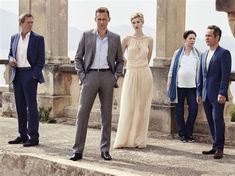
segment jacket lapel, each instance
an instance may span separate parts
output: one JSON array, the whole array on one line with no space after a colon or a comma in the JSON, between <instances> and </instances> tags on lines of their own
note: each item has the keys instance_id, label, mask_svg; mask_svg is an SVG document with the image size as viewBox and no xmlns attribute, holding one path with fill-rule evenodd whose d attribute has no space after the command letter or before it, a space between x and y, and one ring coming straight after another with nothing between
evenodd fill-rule
<instances>
[{"instance_id":1,"label":"jacket lapel","mask_svg":"<svg viewBox=\"0 0 235 176\"><path fill-rule=\"evenodd\" d=\"M34 51L33 45L34 39L34 35L32 31L30 34L28 46L27 51L27 58L30 64L31 62L30 61L31 57L29 56L31 56L31 52Z\"/></svg>"},{"instance_id":2,"label":"jacket lapel","mask_svg":"<svg viewBox=\"0 0 235 176\"><path fill-rule=\"evenodd\" d=\"M108 40L108 48L107 59L109 63L109 59L111 55L112 45L113 41L112 43L112 35L111 37L109 30L107 34Z\"/></svg>"},{"instance_id":3,"label":"jacket lapel","mask_svg":"<svg viewBox=\"0 0 235 176\"><path fill-rule=\"evenodd\" d=\"M217 54L220 47L218 46L215 51L211 59L208 67L208 71L206 72L209 72L210 66L213 62L215 59Z\"/></svg>"},{"instance_id":4,"label":"jacket lapel","mask_svg":"<svg viewBox=\"0 0 235 176\"><path fill-rule=\"evenodd\" d=\"M207 58L209 51L207 51L203 56L203 64L202 62L203 66L203 70L206 77L207 74L207 69L206 64Z\"/></svg>"},{"instance_id":5,"label":"jacket lapel","mask_svg":"<svg viewBox=\"0 0 235 176\"><path fill-rule=\"evenodd\" d=\"M89 66L91 66L94 60L96 49L96 40L97 34L96 30L92 30L94 31L90 34L92 34L91 37L91 45L92 45L91 49L92 55L91 60Z\"/></svg>"},{"instance_id":6,"label":"jacket lapel","mask_svg":"<svg viewBox=\"0 0 235 176\"><path fill-rule=\"evenodd\" d=\"M20 33L18 33L15 38L14 40L13 49L13 57L16 58L17 50L17 48L20 36Z\"/></svg>"}]
</instances>

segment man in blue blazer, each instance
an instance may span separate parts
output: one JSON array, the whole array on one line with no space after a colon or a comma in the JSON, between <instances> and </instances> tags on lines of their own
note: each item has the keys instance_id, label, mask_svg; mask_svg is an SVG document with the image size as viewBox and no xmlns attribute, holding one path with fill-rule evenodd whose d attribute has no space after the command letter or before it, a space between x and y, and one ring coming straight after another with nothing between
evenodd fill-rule
<instances>
[{"instance_id":1,"label":"man in blue blazer","mask_svg":"<svg viewBox=\"0 0 235 176\"><path fill-rule=\"evenodd\" d=\"M229 80L231 69L231 55L229 51L219 46L219 42L221 37L222 32L219 27L212 25L207 27L207 31L205 36L207 45L209 46L209 50L203 53L201 60L200 67L197 92L197 102L199 103L203 102L204 110L207 118L211 133L213 142L212 150L201 152L206 155L210 154L214 154L214 159L220 159L223 157L224 141L225 136L224 134L225 130L224 115L224 106L226 101L228 101L228 94Z\"/></svg>"},{"instance_id":2,"label":"man in blue blazer","mask_svg":"<svg viewBox=\"0 0 235 176\"><path fill-rule=\"evenodd\" d=\"M43 84L44 80L42 70L45 63L45 53L44 38L37 34L32 31L33 22L33 18L32 14L26 13L19 16L19 24L21 28L21 31L11 37L11 41L9 54L10 76L10 82L13 82L13 86L14 90L16 107L18 118L18 131L20 135L15 139L8 142L10 144L19 144L23 143L23 146L26 147L34 146L39 144L39 135L38 131L39 127L39 116L37 108L37 90L38 82Z\"/></svg>"}]
</instances>

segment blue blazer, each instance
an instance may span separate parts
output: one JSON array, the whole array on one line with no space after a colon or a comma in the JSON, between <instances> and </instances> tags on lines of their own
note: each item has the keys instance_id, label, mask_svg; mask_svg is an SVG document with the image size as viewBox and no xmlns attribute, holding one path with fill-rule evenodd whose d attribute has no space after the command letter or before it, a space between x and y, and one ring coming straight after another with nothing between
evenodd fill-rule
<instances>
[{"instance_id":1,"label":"blue blazer","mask_svg":"<svg viewBox=\"0 0 235 176\"><path fill-rule=\"evenodd\" d=\"M42 72L45 62L45 51L44 38L41 36L31 31L29 39L28 47L27 52L27 57L28 61L32 68L33 73L32 76L36 77L36 78L40 84L44 82L44 78ZM17 48L20 36L20 33L17 33L11 37L10 49L8 57L9 60L10 58L11 57L16 58ZM16 68L14 67L10 67L10 82L12 82L14 80L16 72Z\"/></svg>"},{"instance_id":2,"label":"blue blazer","mask_svg":"<svg viewBox=\"0 0 235 176\"><path fill-rule=\"evenodd\" d=\"M228 101L228 96L227 92L229 84L229 81L231 69L231 55L229 51L219 46L218 46L214 53L214 54L211 59L209 64L208 71L206 68L206 59L209 51L206 51L206 52L202 54L200 65L199 75L197 89L197 96L201 96L202 97L202 101L205 102L207 96L210 102L211 101L217 101L217 98L219 94L225 96L227 101Z\"/></svg>"}]
</instances>

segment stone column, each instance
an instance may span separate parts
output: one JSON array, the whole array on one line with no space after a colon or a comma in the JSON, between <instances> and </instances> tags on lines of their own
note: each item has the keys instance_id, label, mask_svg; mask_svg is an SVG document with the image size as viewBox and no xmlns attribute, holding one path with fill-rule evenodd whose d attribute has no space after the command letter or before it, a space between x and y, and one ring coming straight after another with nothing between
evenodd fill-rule
<instances>
[{"instance_id":1,"label":"stone column","mask_svg":"<svg viewBox=\"0 0 235 176\"><path fill-rule=\"evenodd\" d=\"M45 79L45 83L40 85L39 84L38 97L38 106L45 108L52 107L52 110L49 116L54 117L63 116L63 111L64 107L68 105L70 100L70 96L71 74L64 74L60 71L60 67L62 64L66 64L70 62L68 55L68 15L68 4L67 0L34 0L36 1L28 0L19 0L19 13L29 12L33 14L34 18L34 22L33 31L40 34L44 36L45 41L46 63L43 72ZM11 116L13 114L11 113L4 113ZM13 96L12 94L7 96ZM11 109L6 107L5 109Z\"/></svg>"},{"instance_id":2,"label":"stone column","mask_svg":"<svg viewBox=\"0 0 235 176\"><path fill-rule=\"evenodd\" d=\"M216 10L218 11L222 11L227 12L229 25L234 37L235 37L235 1L233 0L225 0L227 1L221 0L216 0Z\"/></svg>"},{"instance_id":3,"label":"stone column","mask_svg":"<svg viewBox=\"0 0 235 176\"><path fill-rule=\"evenodd\" d=\"M228 22L232 33L235 38L235 1L233 0L229 0L225 1L221 0L216 0L216 10L218 11L222 11L227 13L228 17ZM226 103L225 108L225 120L229 122L231 118L229 114L230 111L232 107L233 102L232 104L233 97L230 89L228 90L229 98L229 102Z\"/></svg>"},{"instance_id":4,"label":"stone column","mask_svg":"<svg viewBox=\"0 0 235 176\"><path fill-rule=\"evenodd\" d=\"M71 79L72 79L70 74L63 74L60 70L60 65L65 64L70 62L68 56L68 4L67 0L39 0L35 1L30 1L30 11L34 16L34 30L45 37L46 64L44 70L45 83L39 86L39 107L52 107L52 111L50 115L53 117L63 116L63 111L64 107L68 105L70 100L70 91Z\"/></svg>"},{"instance_id":5,"label":"stone column","mask_svg":"<svg viewBox=\"0 0 235 176\"><path fill-rule=\"evenodd\" d=\"M150 130L157 130L169 133L170 134L175 132L175 119L173 109L168 99L166 89L168 72L172 56L175 49L180 47L183 41L182 35L185 29L185 0L177 0L179 1L171 0L157 0L157 27L156 44L157 48L156 57L153 62L153 67L152 69L155 89L154 94L152 105L152 109L150 121Z\"/></svg>"},{"instance_id":6,"label":"stone column","mask_svg":"<svg viewBox=\"0 0 235 176\"><path fill-rule=\"evenodd\" d=\"M154 60L154 66L165 66L165 65L169 66L173 53L182 43L183 39L182 35L185 30L185 0L177 0L179 1L171 0L157 0L157 27L156 44L157 48L156 57Z\"/></svg>"},{"instance_id":7,"label":"stone column","mask_svg":"<svg viewBox=\"0 0 235 176\"><path fill-rule=\"evenodd\" d=\"M39 0L35 1L25 0L19 0L19 10L20 14L24 12L31 12L34 16L34 25L33 30L38 33L44 36L45 40L46 54L46 62L50 64L60 64L69 63L68 52L68 14L68 4L67 0Z\"/></svg>"}]
</instances>

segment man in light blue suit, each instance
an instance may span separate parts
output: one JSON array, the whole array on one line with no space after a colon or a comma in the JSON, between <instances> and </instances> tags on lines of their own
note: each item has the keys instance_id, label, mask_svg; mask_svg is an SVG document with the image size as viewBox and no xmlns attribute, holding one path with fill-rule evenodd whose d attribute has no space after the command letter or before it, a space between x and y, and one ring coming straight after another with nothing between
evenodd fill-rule
<instances>
[{"instance_id":1,"label":"man in light blue suit","mask_svg":"<svg viewBox=\"0 0 235 176\"><path fill-rule=\"evenodd\" d=\"M201 152L206 155L214 154L214 159L220 159L223 157L225 124L224 121L224 106L226 101L228 101L228 94L229 80L231 69L231 55L229 51L219 46L219 42L221 37L222 32L218 26L212 25L208 26L206 36L206 42L210 49L203 54L201 59L200 68L197 92L197 102L199 103L203 102L205 112L211 132L213 143L212 149L208 151Z\"/></svg>"},{"instance_id":2,"label":"man in light blue suit","mask_svg":"<svg viewBox=\"0 0 235 176\"><path fill-rule=\"evenodd\" d=\"M24 13L19 18L19 24L21 28L20 32L12 36L11 39L9 55L10 77L10 81L13 82L13 86L14 90L16 107L18 118L18 131L20 135L15 139L8 142L10 144L23 144L24 147L34 146L39 144L39 135L38 131L39 127L39 117L37 107L37 90L38 82L43 84L44 80L42 70L45 63L45 53L44 38L37 34L32 31L33 22L33 18L32 14Z\"/></svg>"}]
</instances>

